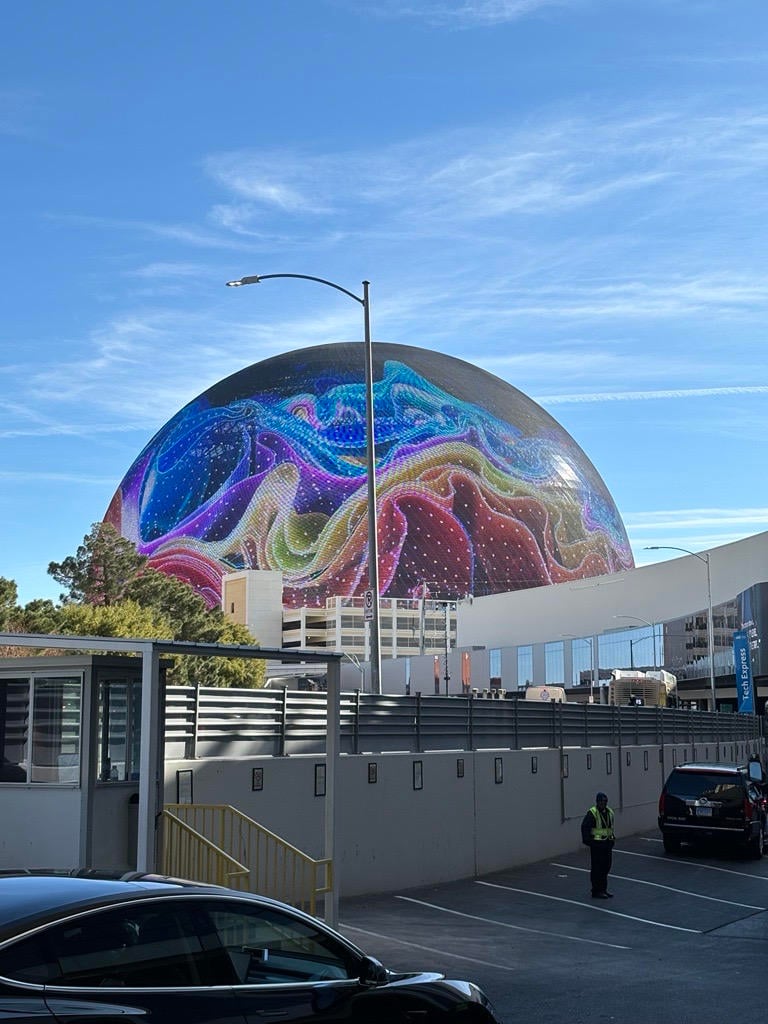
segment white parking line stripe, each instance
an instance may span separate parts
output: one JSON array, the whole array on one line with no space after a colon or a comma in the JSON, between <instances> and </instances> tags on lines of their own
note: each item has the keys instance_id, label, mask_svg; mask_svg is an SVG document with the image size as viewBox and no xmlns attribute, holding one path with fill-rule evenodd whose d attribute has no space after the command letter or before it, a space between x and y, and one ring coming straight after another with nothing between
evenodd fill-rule
<instances>
[{"instance_id":1,"label":"white parking line stripe","mask_svg":"<svg viewBox=\"0 0 768 1024\"><path fill-rule=\"evenodd\" d=\"M704 934L698 930L658 922L610 910L601 906L597 906L579 901L511 887L498 884L475 880L478 884L504 890L584 907L600 912L654 926L674 930L695 934Z\"/></svg>"},{"instance_id":2,"label":"white parking line stripe","mask_svg":"<svg viewBox=\"0 0 768 1024\"><path fill-rule=\"evenodd\" d=\"M572 941L619 949L631 949L631 947L595 940L587 939L556 932L530 928L462 912L405 896L396 896L394 898L464 918L523 932L539 934L550 938L567 939Z\"/></svg>"},{"instance_id":3,"label":"white parking line stripe","mask_svg":"<svg viewBox=\"0 0 768 1024\"><path fill-rule=\"evenodd\" d=\"M610 879L617 879L626 880L633 883L650 886L697 898L726 904L732 906L761 911L768 909L765 907L745 904L729 900L721 899L698 893L688 891L654 882L618 875L611 871ZM579 872L589 873L589 869L553 862L551 866Z\"/></svg>"},{"instance_id":4,"label":"white parking line stripe","mask_svg":"<svg viewBox=\"0 0 768 1024\"><path fill-rule=\"evenodd\" d=\"M512 967L474 958L419 944L391 936L378 933L351 925L342 924L340 929L358 932L365 935L397 943L442 956L446 956L486 967L512 972L516 972L520 968Z\"/></svg>"},{"instance_id":5,"label":"white parking line stripe","mask_svg":"<svg viewBox=\"0 0 768 1024\"><path fill-rule=\"evenodd\" d=\"M736 875L740 877L764 882L768 881L768 876L754 874L746 872L741 872L712 865L702 864L698 862L688 861L684 859L660 858L654 855L645 854L624 850L618 850L614 848L613 853L614 857L618 854L657 860L662 860L680 866L686 866L732 874Z\"/></svg>"}]
</instances>

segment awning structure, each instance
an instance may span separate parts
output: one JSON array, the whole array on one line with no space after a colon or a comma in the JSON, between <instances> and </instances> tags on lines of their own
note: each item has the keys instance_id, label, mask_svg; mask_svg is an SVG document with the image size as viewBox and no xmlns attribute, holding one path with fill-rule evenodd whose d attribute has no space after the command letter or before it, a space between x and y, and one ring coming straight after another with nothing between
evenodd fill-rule
<instances>
[{"instance_id":1,"label":"awning structure","mask_svg":"<svg viewBox=\"0 0 768 1024\"><path fill-rule=\"evenodd\" d=\"M324 857L333 860L336 829L336 775L340 746L340 686L342 653L324 650L276 649L245 645L131 638L73 636L0 632L0 645L43 650L55 649L136 654L142 657L141 716L138 823L136 861L137 871L156 871L155 823L163 805L164 757L162 727L162 688L160 682L160 658L169 655L258 659L296 663L325 663L327 668L326 786L324 828ZM333 891L327 898L326 919L335 924L338 916L338 885L334 871ZM83 767L82 785L90 785L95 765L87 762Z\"/></svg>"}]
</instances>

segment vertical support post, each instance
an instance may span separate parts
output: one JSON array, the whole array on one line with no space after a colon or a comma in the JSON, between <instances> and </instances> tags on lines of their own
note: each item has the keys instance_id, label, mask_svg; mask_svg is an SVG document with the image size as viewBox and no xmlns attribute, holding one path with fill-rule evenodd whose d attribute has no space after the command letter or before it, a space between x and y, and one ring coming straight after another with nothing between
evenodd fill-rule
<instances>
[{"instance_id":1,"label":"vertical support post","mask_svg":"<svg viewBox=\"0 0 768 1024\"><path fill-rule=\"evenodd\" d=\"M353 754L359 754L360 750L360 745L359 741L360 737L360 718L361 696L360 691L356 691L355 697L354 712Z\"/></svg>"},{"instance_id":2,"label":"vertical support post","mask_svg":"<svg viewBox=\"0 0 768 1024\"><path fill-rule=\"evenodd\" d=\"M340 745L340 705L341 675L339 658L329 658L327 666L326 717L326 778L324 840L324 855L332 864L332 882L331 891L325 895L324 919L330 925L335 928L338 923L339 879L338 864L335 859L335 841L337 833L337 794Z\"/></svg>"},{"instance_id":3,"label":"vertical support post","mask_svg":"<svg viewBox=\"0 0 768 1024\"><path fill-rule=\"evenodd\" d=\"M449 667L450 645L450 602L446 601L444 607L444 615L445 647L444 656L445 660L444 671L445 695L449 696L449 686L450 678Z\"/></svg>"},{"instance_id":4,"label":"vertical support post","mask_svg":"<svg viewBox=\"0 0 768 1024\"><path fill-rule=\"evenodd\" d=\"M471 752L474 750L474 693L468 693L467 698L468 706L467 704L468 713L467 717L468 723L468 738L467 736L468 748Z\"/></svg>"},{"instance_id":5,"label":"vertical support post","mask_svg":"<svg viewBox=\"0 0 768 1024\"><path fill-rule=\"evenodd\" d=\"M200 686L196 683L194 689L193 723L192 724L193 734L191 740L191 747L189 755L192 759L197 759L198 741L198 734L200 718L200 704L201 700L200 693Z\"/></svg>"},{"instance_id":6,"label":"vertical support post","mask_svg":"<svg viewBox=\"0 0 768 1024\"><path fill-rule=\"evenodd\" d=\"M372 693L381 694L380 612L379 601L376 464L375 445L375 419L373 381L373 366L370 315L369 282L363 280L364 340L365 356L366 432L367 496L368 530L368 583L373 595L372 617L369 623L370 629L370 652Z\"/></svg>"},{"instance_id":7,"label":"vertical support post","mask_svg":"<svg viewBox=\"0 0 768 1024\"><path fill-rule=\"evenodd\" d=\"M280 731L278 742L278 756L285 756L287 748L287 712L288 690L287 686L282 688L279 725Z\"/></svg>"},{"instance_id":8,"label":"vertical support post","mask_svg":"<svg viewBox=\"0 0 768 1024\"><path fill-rule=\"evenodd\" d=\"M421 753L421 711L422 705L421 701L422 695L420 691L416 693L415 708L415 744L417 753Z\"/></svg>"},{"instance_id":9,"label":"vertical support post","mask_svg":"<svg viewBox=\"0 0 768 1024\"><path fill-rule=\"evenodd\" d=\"M164 761L164 738L163 703L160 682L159 657L152 643L142 645L141 729L139 767L139 797L136 865L139 872L154 872L157 866L156 835L156 823L162 807L162 789Z\"/></svg>"}]
</instances>

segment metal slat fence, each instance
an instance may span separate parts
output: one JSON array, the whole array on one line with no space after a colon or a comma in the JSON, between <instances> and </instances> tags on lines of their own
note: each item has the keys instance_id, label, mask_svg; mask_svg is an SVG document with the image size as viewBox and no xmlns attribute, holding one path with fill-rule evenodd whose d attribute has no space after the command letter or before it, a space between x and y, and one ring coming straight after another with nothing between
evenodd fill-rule
<instances>
[{"instance_id":1,"label":"metal slat fence","mask_svg":"<svg viewBox=\"0 0 768 1024\"><path fill-rule=\"evenodd\" d=\"M547 703L516 698L500 700L458 696L392 696L350 692L341 695L341 751L348 754L396 751L412 752L504 748L602 746L677 743L733 743L761 736L761 720L755 716L651 707ZM326 694L319 692L168 687L166 699L166 756L172 758L262 756L325 752Z\"/></svg>"}]
</instances>

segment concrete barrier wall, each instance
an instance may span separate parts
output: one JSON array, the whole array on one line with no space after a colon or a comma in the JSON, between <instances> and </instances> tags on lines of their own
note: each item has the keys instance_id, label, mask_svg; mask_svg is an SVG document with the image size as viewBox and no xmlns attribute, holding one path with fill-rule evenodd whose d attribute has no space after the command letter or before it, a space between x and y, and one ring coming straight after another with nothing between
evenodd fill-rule
<instances>
[{"instance_id":1,"label":"concrete barrier wall","mask_svg":"<svg viewBox=\"0 0 768 1024\"><path fill-rule=\"evenodd\" d=\"M599 791L605 791L616 812L618 837L655 828L659 793L672 764L705 756L705 749L677 743L663 747L642 746L537 749L343 755L339 761L337 785L338 826L335 863L340 891L343 896L390 891L490 873L580 849L580 821ZM325 764L322 756L301 755L296 757L166 762L165 802L177 802L177 771L192 771L194 803L229 803L312 856L323 857L324 798L315 796L315 766ZM745 760L756 746L756 740L723 745L720 759ZM253 791L253 768L263 769L263 789ZM414 772L420 774L422 788L414 788ZM713 743L706 758L716 758Z\"/></svg>"},{"instance_id":2,"label":"concrete barrier wall","mask_svg":"<svg viewBox=\"0 0 768 1024\"><path fill-rule=\"evenodd\" d=\"M82 864L81 843L81 791L75 788L8 785L0 787L0 806L2 810L2 828L0 832L0 867L6 869L29 868L45 868L68 869Z\"/></svg>"}]
</instances>

